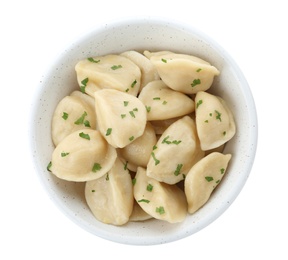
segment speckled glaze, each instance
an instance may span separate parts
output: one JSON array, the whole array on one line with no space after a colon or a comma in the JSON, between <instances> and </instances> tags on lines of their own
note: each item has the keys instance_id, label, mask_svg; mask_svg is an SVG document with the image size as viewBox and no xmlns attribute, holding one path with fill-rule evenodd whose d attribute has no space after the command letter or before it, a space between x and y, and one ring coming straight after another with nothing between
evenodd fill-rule
<instances>
[{"instance_id":1,"label":"speckled glaze","mask_svg":"<svg viewBox=\"0 0 288 260\"><path fill-rule=\"evenodd\" d=\"M145 18L130 18L96 26L96 29L89 34L82 37L65 50L44 75L34 99L33 108L31 112L31 131L30 135L31 149L36 172L50 197L69 218L84 229L102 238L116 242L127 244L144 245L161 244L181 239L199 231L219 217L231 204L240 192L248 177L253 163L256 150L257 138L257 119L255 105L248 85L241 71L228 54L216 43L211 39L191 26L156 18L147 17ZM95 219L85 202L84 193L84 183L67 182L57 178L46 170L47 165L51 159L51 155L54 148L51 138L51 118L57 103L66 95L77 89L76 77L74 67L77 62L84 58L112 53L119 53L128 50L148 50L152 51L167 50L196 55L208 61L219 69L221 73L215 80L210 92L218 95L225 99L233 112L237 127L237 133L225 148L225 153L231 153L233 156L226 175L205 206L192 215L188 215L184 223L170 224L162 221L152 220L144 222L132 222L120 227L103 224Z\"/></svg>"}]
</instances>

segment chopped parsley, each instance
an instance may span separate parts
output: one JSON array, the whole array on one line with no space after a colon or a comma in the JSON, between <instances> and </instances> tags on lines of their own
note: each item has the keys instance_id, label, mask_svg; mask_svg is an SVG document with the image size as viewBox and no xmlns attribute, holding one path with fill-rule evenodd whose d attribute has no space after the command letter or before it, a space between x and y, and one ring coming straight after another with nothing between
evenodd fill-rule
<instances>
[{"instance_id":1,"label":"chopped parsley","mask_svg":"<svg viewBox=\"0 0 288 260\"><path fill-rule=\"evenodd\" d=\"M151 110L151 106L145 106L147 112L148 114Z\"/></svg>"},{"instance_id":2,"label":"chopped parsley","mask_svg":"<svg viewBox=\"0 0 288 260\"><path fill-rule=\"evenodd\" d=\"M122 68L122 65L113 65L111 68L112 70L116 70Z\"/></svg>"},{"instance_id":3,"label":"chopped parsley","mask_svg":"<svg viewBox=\"0 0 288 260\"><path fill-rule=\"evenodd\" d=\"M69 155L69 152L62 152L61 155L61 157L65 157L65 156Z\"/></svg>"},{"instance_id":4,"label":"chopped parsley","mask_svg":"<svg viewBox=\"0 0 288 260\"><path fill-rule=\"evenodd\" d=\"M199 72L203 69L199 68L195 71L198 72Z\"/></svg>"},{"instance_id":5,"label":"chopped parsley","mask_svg":"<svg viewBox=\"0 0 288 260\"><path fill-rule=\"evenodd\" d=\"M153 189L153 185L149 184L148 184L146 188L147 191L151 192Z\"/></svg>"},{"instance_id":6,"label":"chopped parsley","mask_svg":"<svg viewBox=\"0 0 288 260\"><path fill-rule=\"evenodd\" d=\"M126 114L121 114L121 117L122 119L126 117Z\"/></svg>"},{"instance_id":7,"label":"chopped parsley","mask_svg":"<svg viewBox=\"0 0 288 260\"><path fill-rule=\"evenodd\" d=\"M164 207L162 206L158 207L156 207L156 212L160 214L161 215L165 213Z\"/></svg>"},{"instance_id":8,"label":"chopped parsley","mask_svg":"<svg viewBox=\"0 0 288 260\"><path fill-rule=\"evenodd\" d=\"M224 131L223 133L224 137L226 135L226 131Z\"/></svg>"},{"instance_id":9,"label":"chopped parsley","mask_svg":"<svg viewBox=\"0 0 288 260\"><path fill-rule=\"evenodd\" d=\"M171 141L167 140L171 137L169 135L163 139L162 144L166 143L167 144L176 144L177 145L181 143L183 141L179 140L175 140Z\"/></svg>"},{"instance_id":10,"label":"chopped parsley","mask_svg":"<svg viewBox=\"0 0 288 260\"><path fill-rule=\"evenodd\" d=\"M89 80L90 79L86 78L81 81L82 86L80 86L80 89L82 93L87 93L85 91L87 84Z\"/></svg>"},{"instance_id":11,"label":"chopped parsley","mask_svg":"<svg viewBox=\"0 0 288 260\"><path fill-rule=\"evenodd\" d=\"M127 160L126 163L124 165L124 170L127 170L128 162Z\"/></svg>"},{"instance_id":12,"label":"chopped parsley","mask_svg":"<svg viewBox=\"0 0 288 260\"><path fill-rule=\"evenodd\" d=\"M137 82L136 78L131 85L131 88L135 88L134 87L137 83Z\"/></svg>"},{"instance_id":13,"label":"chopped parsley","mask_svg":"<svg viewBox=\"0 0 288 260\"><path fill-rule=\"evenodd\" d=\"M74 123L74 124L79 125L83 124L86 116L87 116L87 112L85 110L84 112Z\"/></svg>"},{"instance_id":14,"label":"chopped parsley","mask_svg":"<svg viewBox=\"0 0 288 260\"><path fill-rule=\"evenodd\" d=\"M167 60L163 58L160 60L164 63L167 63Z\"/></svg>"},{"instance_id":15,"label":"chopped parsley","mask_svg":"<svg viewBox=\"0 0 288 260\"><path fill-rule=\"evenodd\" d=\"M108 128L106 132L106 136L109 136L112 132L112 128Z\"/></svg>"},{"instance_id":16,"label":"chopped parsley","mask_svg":"<svg viewBox=\"0 0 288 260\"><path fill-rule=\"evenodd\" d=\"M162 98L158 97L154 97L153 100L160 100Z\"/></svg>"},{"instance_id":17,"label":"chopped parsley","mask_svg":"<svg viewBox=\"0 0 288 260\"><path fill-rule=\"evenodd\" d=\"M196 105L196 110L203 102L203 100L199 100Z\"/></svg>"},{"instance_id":18,"label":"chopped parsley","mask_svg":"<svg viewBox=\"0 0 288 260\"><path fill-rule=\"evenodd\" d=\"M65 120L67 120L69 115L67 114L69 113L63 112L62 118Z\"/></svg>"},{"instance_id":19,"label":"chopped parsley","mask_svg":"<svg viewBox=\"0 0 288 260\"><path fill-rule=\"evenodd\" d=\"M226 169L222 168L220 170L221 174L224 174L225 170Z\"/></svg>"},{"instance_id":20,"label":"chopped parsley","mask_svg":"<svg viewBox=\"0 0 288 260\"><path fill-rule=\"evenodd\" d=\"M92 172L96 172L102 169L102 166L98 163L94 163L93 167L92 168Z\"/></svg>"},{"instance_id":21,"label":"chopped parsley","mask_svg":"<svg viewBox=\"0 0 288 260\"><path fill-rule=\"evenodd\" d=\"M125 107L128 106L129 102L130 101L123 101Z\"/></svg>"},{"instance_id":22,"label":"chopped parsley","mask_svg":"<svg viewBox=\"0 0 288 260\"><path fill-rule=\"evenodd\" d=\"M96 190L92 190L90 191L94 193L95 191Z\"/></svg>"},{"instance_id":23,"label":"chopped parsley","mask_svg":"<svg viewBox=\"0 0 288 260\"><path fill-rule=\"evenodd\" d=\"M196 87L194 86L201 84L201 80L199 79L194 79L192 83L191 84L192 87Z\"/></svg>"},{"instance_id":24,"label":"chopped parsley","mask_svg":"<svg viewBox=\"0 0 288 260\"><path fill-rule=\"evenodd\" d=\"M109 181L109 173L107 173L106 176L105 180L106 178L106 181Z\"/></svg>"},{"instance_id":25,"label":"chopped parsley","mask_svg":"<svg viewBox=\"0 0 288 260\"><path fill-rule=\"evenodd\" d=\"M154 160L155 164L155 166L159 164L160 162L161 161L157 159L153 151L151 154L151 155Z\"/></svg>"},{"instance_id":26,"label":"chopped parsley","mask_svg":"<svg viewBox=\"0 0 288 260\"><path fill-rule=\"evenodd\" d=\"M132 185L134 186L136 184L136 180L138 179L134 178L132 180Z\"/></svg>"},{"instance_id":27,"label":"chopped parsley","mask_svg":"<svg viewBox=\"0 0 288 260\"><path fill-rule=\"evenodd\" d=\"M162 105L166 105L168 103L165 99L162 103Z\"/></svg>"},{"instance_id":28,"label":"chopped parsley","mask_svg":"<svg viewBox=\"0 0 288 260\"><path fill-rule=\"evenodd\" d=\"M46 169L50 172L51 172L52 163L51 160L48 164Z\"/></svg>"},{"instance_id":29,"label":"chopped parsley","mask_svg":"<svg viewBox=\"0 0 288 260\"><path fill-rule=\"evenodd\" d=\"M90 138L89 134L84 134L86 133L83 132L79 133L79 135L80 137L85 139L90 140Z\"/></svg>"},{"instance_id":30,"label":"chopped parsley","mask_svg":"<svg viewBox=\"0 0 288 260\"><path fill-rule=\"evenodd\" d=\"M221 118L221 113L219 111L215 110L216 115L216 119L220 121L221 122L222 121Z\"/></svg>"},{"instance_id":31,"label":"chopped parsley","mask_svg":"<svg viewBox=\"0 0 288 260\"><path fill-rule=\"evenodd\" d=\"M151 201L146 199L142 199L137 201L138 202L142 202L149 203Z\"/></svg>"},{"instance_id":32,"label":"chopped parsley","mask_svg":"<svg viewBox=\"0 0 288 260\"><path fill-rule=\"evenodd\" d=\"M131 117L135 118L135 115L133 111L129 111L129 113L131 116Z\"/></svg>"},{"instance_id":33,"label":"chopped parsley","mask_svg":"<svg viewBox=\"0 0 288 260\"><path fill-rule=\"evenodd\" d=\"M129 141L133 141L134 140L134 136L130 136L132 137L129 137Z\"/></svg>"},{"instance_id":34,"label":"chopped parsley","mask_svg":"<svg viewBox=\"0 0 288 260\"><path fill-rule=\"evenodd\" d=\"M207 182L210 182L214 180L214 178L210 176L206 176L205 178Z\"/></svg>"},{"instance_id":35,"label":"chopped parsley","mask_svg":"<svg viewBox=\"0 0 288 260\"><path fill-rule=\"evenodd\" d=\"M174 175L177 176L180 174L181 169L183 166L183 164L178 164L175 171L174 170Z\"/></svg>"},{"instance_id":36,"label":"chopped parsley","mask_svg":"<svg viewBox=\"0 0 288 260\"><path fill-rule=\"evenodd\" d=\"M87 60L93 63L98 63L101 61L99 60L95 60L94 58L90 57L88 58L87 59Z\"/></svg>"}]
</instances>

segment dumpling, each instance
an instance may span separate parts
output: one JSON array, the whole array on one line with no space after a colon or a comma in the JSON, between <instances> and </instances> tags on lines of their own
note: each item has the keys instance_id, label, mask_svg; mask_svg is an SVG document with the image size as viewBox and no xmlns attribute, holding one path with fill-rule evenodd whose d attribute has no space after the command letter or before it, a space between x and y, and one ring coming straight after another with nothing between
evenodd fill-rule
<instances>
[{"instance_id":1,"label":"dumpling","mask_svg":"<svg viewBox=\"0 0 288 260\"><path fill-rule=\"evenodd\" d=\"M205 151L213 149L222 145L228 141L234 136L236 132L236 128L233 115L232 113L223 99L219 97L203 91L197 93L195 98L196 108L196 122L197 130L201 146L201 149Z\"/></svg>"},{"instance_id":2,"label":"dumpling","mask_svg":"<svg viewBox=\"0 0 288 260\"><path fill-rule=\"evenodd\" d=\"M84 129L95 129L96 125L95 109L94 104L87 102L76 94L72 94L71 96L67 96L62 99L58 104L55 110L52 118L51 131L52 139L55 146L56 146L68 135L72 133L77 130Z\"/></svg>"},{"instance_id":3,"label":"dumpling","mask_svg":"<svg viewBox=\"0 0 288 260\"><path fill-rule=\"evenodd\" d=\"M57 145L52 154L52 160L51 172L59 178L69 181L82 182L96 179L101 177L111 169L117 157L116 149L107 143L100 133L99 131L88 129L83 129L74 132L66 137Z\"/></svg>"},{"instance_id":4,"label":"dumpling","mask_svg":"<svg viewBox=\"0 0 288 260\"><path fill-rule=\"evenodd\" d=\"M136 96L139 91L141 80L141 72L138 66L133 62L129 59L123 56L110 54L112 55L100 56L86 59L80 61L76 64L75 69L77 74L77 78L81 91L86 93L93 97L94 97L94 92L100 89L115 89Z\"/></svg>"},{"instance_id":5,"label":"dumpling","mask_svg":"<svg viewBox=\"0 0 288 260\"><path fill-rule=\"evenodd\" d=\"M132 181L130 176L129 171L124 169L123 164L119 159L116 159L115 163L109 172L100 178L99 179L86 182L85 191L85 197L88 205L95 217L100 221L107 224L119 225L123 225L128 222L133 209L133 205L134 201L133 192Z\"/></svg>"},{"instance_id":6,"label":"dumpling","mask_svg":"<svg viewBox=\"0 0 288 260\"><path fill-rule=\"evenodd\" d=\"M213 82L215 76L219 75L219 71L215 67L211 65L207 62L197 57L191 55L171 53L164 54L162 55L153 55L149 58L156 68L160 77L165 83L166 85L175 90L188 94L194 94L200 91L205 91L210 88Z\"/></svg>"},{"instance_id":7,"label":"dumpling","mask_svg":"<svg viewBox=\"0 0 288 260\"><path fill-rule=\"evenodd\" d=\"M163 120L177 117L181 116L186 115L194 111L195 107L193 100L184 94L173 90L166 85L162 80L157 80L159 81L154 81L147 84L139 94L139 98L145 106L147 111L147 120Z\"/></svg>"},{"instance_id":8,"label":"dumpling","mask_svg":"<svg viewBox=\"0 0 288 260\"><path fill-rule=\"evenodd\" d=\"M171 223L176 223L180 222L184 220L187 214L187 204L184 192L179 188L175 185L169 185L158 181L154 179L147 176L144 168L140 167L139 166L135 177L136 181L134 185L134 197L137 202L145 212L146 212L154 218L167 221Z\"/></svg>"},{"instance_id":9,"label":"dumpling","mask_svg":"<svg viewBox=\"0 0 288 260\"><path fill-rule=\"evenodd\" d=\"M204 152L200 148L200 144L197 136L195 122L191 117L185 116L172 124L167 128L158 141L151 154L147 167L147 175L150 177L162 182L169 184L174 184L184 179L185 176L193 165L204 156Z\"/></svg>"},{"instance_id":10,"label":"dumpling","mask_svg":"<svg viewBox=\"0 0 288 260\"><path fill-rule=\"evenodd\" d=\"M157 141L155 132L152 126L149 122L147 122L143 135L142 135L134 141L123 148L117 150L120 157L122 157L127 164L128 169L129 169L136 172L138 166L145 167L145 169L147 165L154 145L155 145Z\"/></svg>"},{"instance_id":11,"label":"dumpling","mask_svg":"<svg viewBox=\"0 0 288 260\"><path fill-rule=\"evenodd\" d=\"M97 121L97 126L99 130L106 140L110 144L116 148L122 148L129 144L143 134L146 124L146 109L141 101L136 97L120 91L112 89L103 89L95 92L95 105Z\"/></svg>"},{"instance_id":12,"label":"dumpling","mask_svg":"<svg viewBox=\"0 0 288 260\"><path fill-rule=\"evenodd\" d=\"M155 80L159 80L160 78L157 71L154 66L149 59L140 53L136 51L127 51L125 52L120 54L120 55L130 59L132 61L140 68L141 72L141 81L140 90L150 82Z\"/></svg>"},{"instance_id":13,"label":"dumpling","mask_svg":"<svg viewBox=\"0 0 288 260\"><path fill-rule=\"evenodd\" d=\"M144 221L152 218L152 216L150 215L142 209L138 203L134 200L133 210L130 216L129 221L135 222L140 221Z\"/></svg>"},{"instance_id":14,"label":"dumpling","mask_svg":"<svg viewBox=\"0 0 288 260\"><path fill-rule=\"evenodd\" d=\"M193 166L187 175L184 182L185 192L188 204L188 212L192 214L204 205L208 200L212 192L222 179L226 171L229 162L231 158L231 154L225 154L214 152L205 157Z\"/></svg>"}]
</instances>

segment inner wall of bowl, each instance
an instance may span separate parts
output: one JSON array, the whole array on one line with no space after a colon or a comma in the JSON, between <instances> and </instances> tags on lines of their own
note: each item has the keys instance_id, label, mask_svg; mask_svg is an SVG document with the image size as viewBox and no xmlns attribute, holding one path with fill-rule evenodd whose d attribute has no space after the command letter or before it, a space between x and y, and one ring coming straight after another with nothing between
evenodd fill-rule
<instances>
[{"instance_id":1,"label":"inner wall of bowl","mask_svg":"<svg viewBox=\"0 0 288 260\"><path fill-rule=\"evenodd\" d=\"M112 24L99 26L97 30L84 37L67 49L51 68L39 86L38 99L35 104L33 140L33 154L36 164L36 170L39 174L43 184L51 197L65 214L83 228L98 236L121 243L134 244L158 244L173 241L195 233L213 221L226 209L239 193L249 174L253 159L254 143L251 147L251 140L255 138L251 129L253 117L248 117L254 104L251 97L248 101L246 95L251 95L247 84L241 73L230 58L220 47L205 36L193 29L159 20L141 19L132 22L122 21ZM46 170L54 148L51 138L51 120L55 107L62 98L78 88L74 67L78 61L88 57L122 52L128 50L147 50L154 51L167 50L195 55L208 61L221 71L221 75L215 79L211 92L220 96L227 101L234 114L237 127L237 134L225 148L225 152L233 155L227 174L206 205L194 214L188 216L183 223L171 224L161 221L153 220L136 223L129 223L122 227L103 224L95 219L85 202L84 193L84 183L67 182L59 179Z\"/></svg>"}]
</instances>

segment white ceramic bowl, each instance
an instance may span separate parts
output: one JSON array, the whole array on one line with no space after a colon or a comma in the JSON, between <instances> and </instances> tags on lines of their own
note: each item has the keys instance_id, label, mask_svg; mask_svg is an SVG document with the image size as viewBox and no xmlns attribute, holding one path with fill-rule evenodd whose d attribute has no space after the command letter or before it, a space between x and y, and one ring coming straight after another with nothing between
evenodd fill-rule
<instances>
[{"instance_id":1,"label":"white ceramic bowl","mask_svg":"<svg viewBox=\"0 0 288 260\"><path fill-rule=\"evenodd\" d=\"M125 19L97 26L95 30L81 38L64 51L62 56L55 61L45 75L35 96L31 120L31 134L30 139L35 166L35 170L39 176L42 183L51 198L70 219L86 230L105 239L120 243L142 245L167 243L186 237L200 230L211 223L228 208L240 192L248 177L253 163L256 150L257 138L257 117L254 102L248 85L242 73L236 64L231 58L215 41L188 25L155 18ZM51 139L51 118L57 103L66 95L70 94L77 87L76 76L74 68L75 64L81 59L94 56L133 50L148 50L152 51L167 50L195 55L207 60L221 71L220 76L216 77L211 91L225 99L233 112L236 120L237 132L233 139L226 145L224 153L231 153L233 156L226 175L221 183L213 193L206 205L192 215L188 215L184 223L170 224L162 221L154 220L143 222L132 222L120 227L104 224L96 220L90 211L85 201L84 194L84 183L65 182L57 178L46 170L47 165L51 159L51 155L54 148Z\"/></svg>"}]
</instances>

